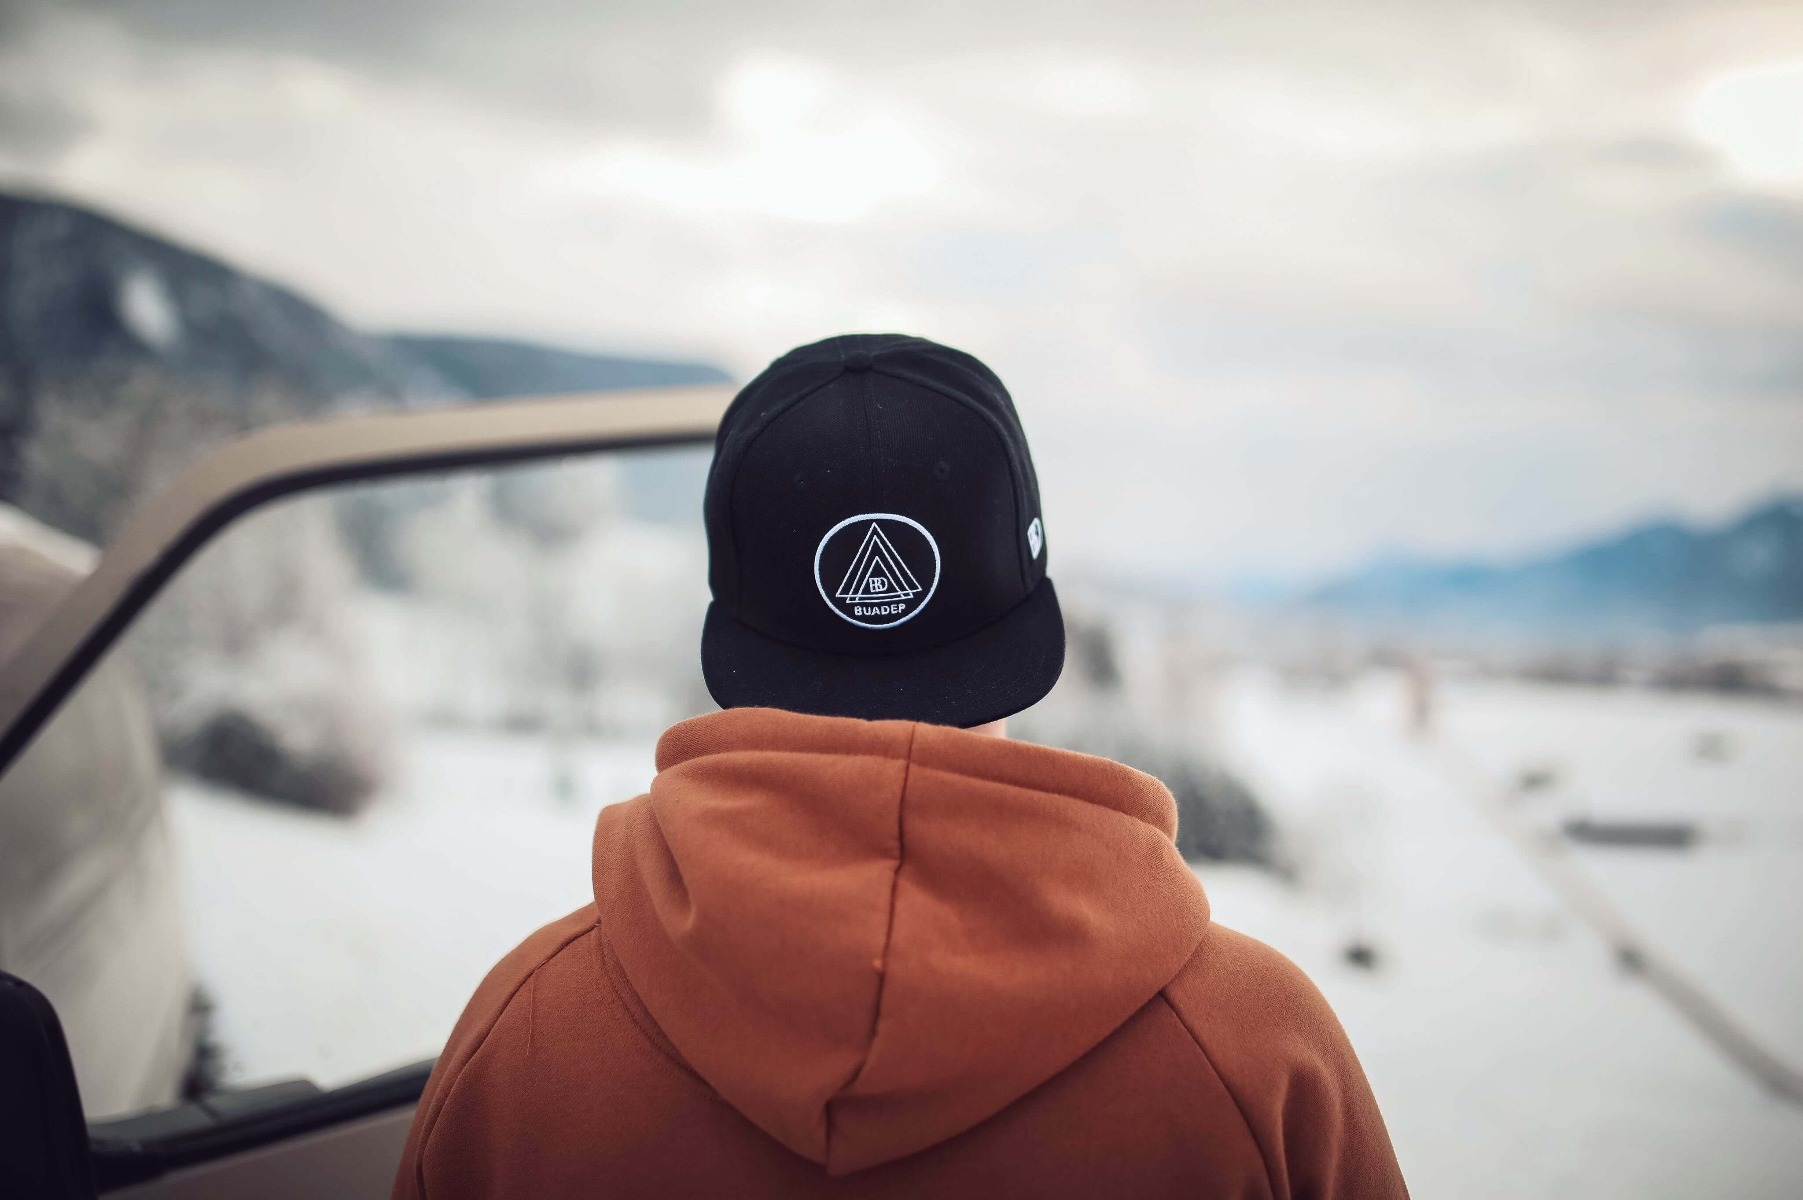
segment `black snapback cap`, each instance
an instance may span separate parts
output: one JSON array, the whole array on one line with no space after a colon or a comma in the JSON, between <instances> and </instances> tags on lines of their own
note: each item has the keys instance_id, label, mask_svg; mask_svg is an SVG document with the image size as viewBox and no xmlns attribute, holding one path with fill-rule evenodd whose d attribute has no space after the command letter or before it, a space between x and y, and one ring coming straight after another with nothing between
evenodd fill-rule
<instances>
[{"instance_id":1,"label":"black snapback cap","mask_svg":"<svg viewBox=\"0 0 1803 1200\"><path fill-rule=\"evenodd\" d=\"M798 348L775 361L734 398L719 426L704 506L712 597L702 638L702 673L721 707L767 706L814 714L975 726L1018 712L1046 695L1062 671L1065 626L1046 566L1048 554L1034 469L1014 406L1000 380L975 357L926 340L902 335L849 335Z\"/></svg>"}]
</instances>

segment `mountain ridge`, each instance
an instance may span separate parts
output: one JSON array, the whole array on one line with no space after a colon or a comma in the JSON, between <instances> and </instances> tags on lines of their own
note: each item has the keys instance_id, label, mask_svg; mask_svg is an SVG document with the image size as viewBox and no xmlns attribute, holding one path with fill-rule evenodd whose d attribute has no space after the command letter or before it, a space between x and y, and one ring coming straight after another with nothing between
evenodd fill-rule
<instances>
[{"instance_id":1,"label":"mountain ridge","mask_svg":"<svg viewBox=\"0 0 1803 1200\"><path fill-rule=\"evenodd\" d=\"M595 354L515 340L420 333L373 334L349 326L299 292L240 270L224 260L67 200L0 190L0 499L67 533L102 544L131 510L206 450L258 426L348 409L426 405L523 395L729 381L728 373L705 363Z\"/></svg>"},{"instance_id":2,"label":"mountain ridge","mask_svg":"<svg viewBox=\"0 0 1803 1200\"><path fill-rule=\"evenodd\" d=\"M1594 634L1690 634L1712 626L1803 621L1803 493L1781 493L1722 522L1705 525L1663 517L1540 555L1508 563L1389 557L1311 587L1290 602L1293 608L1380 627L1410 626L1425 632L1466 631Z\"/></svg>"}]
</instances>

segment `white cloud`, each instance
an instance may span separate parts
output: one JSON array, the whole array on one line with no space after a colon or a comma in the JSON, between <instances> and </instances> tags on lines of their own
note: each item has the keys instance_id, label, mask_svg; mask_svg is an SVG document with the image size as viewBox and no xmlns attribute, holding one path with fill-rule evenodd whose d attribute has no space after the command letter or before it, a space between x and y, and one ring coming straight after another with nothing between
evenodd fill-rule
<instances>
[{"instance_id":1,"label":"white cloud","mask_svg":"<svg viewBox=\"0 0 1803 1200\"><path fill-rule=\"evenodd\" d=\"M1745 66L1803 55L1803 15L1702 4L1613 8L1477 2L1366 12L1340 5L1223 3L1189 15L1037 6L1030 40L1006 11L952 4L859 26L837 8L700 6L625 15L547 0L506 7L471 2L373 15L227 6L198 24L194 2L114 17L55 15L0 52L0 76L63 108L64 147L0 157L12 177L74 193L297 285L364 325L487 331L714 354L745 374L794 343L848 329L910 329L981 353L1011 382L1039 449L1058 559L1193 573L1320 568L1386 546L1509 548L1653 509L1708 511L1803 479L1802 311L1803 184L1771 170L1786 143L1766 122L1792 94ZM1745 206L1750 161L1760 168L1760 207Z\"/></svg>"},{"instance_id":2,"label":"white cloud","mask_svg":"<svg viewBox=\"0 0 1803 1200\"><path fill-rule=\"evenodd\" d=\"M1086 118L1120 118L1141 115L1152 105L1153 97L1131 65L1114 58L1057 53L1049 56L1041 55L1027 84L1027 94L1047 112L1065 117Z\"/></svg>"},{"instance_id":3,"label":"white cloud","mask_svg":"<svg viewBox=\"0 0 1803 1200\"><path fill-rule=\"evenodd\" d=\"M612 146L562 171L563 179L576 191L631 197L650 204L698 214L730 213L825 223L845 223L866 218L886 203L927 196L940 181L942 170L921 132L901 113L883 110L818 66L803 60L758 56L734 64L720 79L716 94L721 131L708 145L674 148L640 140Z\"/></svg>"},{"instance_id":4,"label":"white cloud","mask_svg":"<svg viewBox=\"0 0 1803 1200\"><path fill-rule=\"evenodd\" d=\"M1803 185L1803 61L1764 64L1729 71L1708 81L1698 92L1689 110L1689 121L1698 136L1722 152L1742 175L1759 183Z\"/></svg>"}]
</instances>

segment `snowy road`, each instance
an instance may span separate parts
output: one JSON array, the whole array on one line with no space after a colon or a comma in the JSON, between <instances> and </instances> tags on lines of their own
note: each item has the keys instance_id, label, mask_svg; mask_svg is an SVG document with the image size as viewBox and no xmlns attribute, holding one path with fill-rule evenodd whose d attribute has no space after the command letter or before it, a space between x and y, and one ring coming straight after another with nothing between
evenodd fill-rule
<instances>
[{"instance_id":1,"label":"snowy road","mask_svg":"<svg viewBox=\"0 0 1803 1200\"><path fill-rule=\"evenodd\" d=\"M1339 694L1288 691L1268 676L1247 675L1225 691L1221 715L1234 758L1301 842L1303 887L1290 890L1252 872L1203 870L1218 919L1279 946L1313 975L1341 1013L1372 1079L1417 1196L1795 1197L1803 1174L1803 1110L1775 1101L1729 1063L1641 981L1620 971L1610 953L1487 819L1430 750L1403 732L1400 683L1378 679ZM1778 823L1799 813L1793 772L1774 771L1772 760L1803 755L1803 722L1797 715L1661 697L1596 696L1472 685L1443 697L1439 737L1477 747L1499 774L1557 761L1600 785L1633 778L1642 766L1689 744L1698 717L1708 729L1727 721L1763 748L1711 779L1710 796L1737 796ZM1794 1047L1802 1024L1794 962L1803 926L1794 903L1803 845L1780 839L1732 865L1619 850L1597 867L1619 901L1655 937L1681 929L1670 945L1712 988L1719 984L1782 1045ZM1379 950L1377 971L1358 970L1339 951L1356 934ZM1707 880L1735 871L1740 886L1718 891ZM1663 871L1666 886L1620 887ZM1668 795L1687 774L1662 777Z\"/></svg>"},{"instance_id":2,"label":"snowy road","mask_svg":"<svg viewBox=\"0 0 1803 1200\"><path fill-rule=\"evenodd\" d=\"M1581 846L1573 850L1586 875L1660 948L1707 984L1734 1019L1794 1064L1803 1064L1803 712L1755 702L1589 689L1557 689L1488 684L1453 689L1446 707L1445 736L1504 782L1526 766L1551 777L1549 786L1529 794L1522 804L1531 820L1551 830L1570 817L1688 821L1700 830L1700 845L1684 853L1639 852Z\"/></svg>"},{"instance_id":3,"label":"snowy road","mask_svg":"<svg viewBox=\"0 0 1803 1200\"><path fill-rule=\"evenodd\" d=\"M1456 686L1442 693L1434 745L1403 732L1400 682L1379 677L1340 692L1296 691L1257 671L1231 677L1214 706L1232 759L1279 816L1298 862L1295 886L1244 868L1201 868L1218 920L1271 942L1308 969L1341 1013L1373 1081L1417 1197L1796 1197L1803 1174L1803 1110L1772 1100L1639 980L1618 970L1609 951L1487 819L1440 752L1454 746L1505 785L1529 768L1557 776L1527 802L1532 819L1550 828L1569 815L1687 816L1704 821L1712 836L1691 852L1584 851L1579 860L1631 918L1775 1048L1803 1058L1803 798L1803 714L1731 702L1489 684ZM586 901L589 838L597 808L640 791L652 771L649 745L593 746L577 758L574 795L558 801L543 741L519 736L441 732L420 735L400 787L366 815L349 821L275 809L184 785L175 794L199 971L216 998L230 1077L240 1082L301 1074L329 1086L432 1055L481 974L526 931ZM1356 937L1376 948L1375 970L1355 968L1341 952Z\"/></svg>"}]
</instances>

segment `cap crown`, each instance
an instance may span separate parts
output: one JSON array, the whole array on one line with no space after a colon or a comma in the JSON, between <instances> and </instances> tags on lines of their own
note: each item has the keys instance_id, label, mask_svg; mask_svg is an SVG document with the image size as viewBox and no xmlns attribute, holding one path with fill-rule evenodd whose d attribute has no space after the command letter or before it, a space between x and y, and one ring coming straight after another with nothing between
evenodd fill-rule
<instances>
[{"instance_id":1,"label":"cap crown","mask_svg":"<svg viewBox=\"0 0 1803 1200\"><path fill-rule=\"evenodd\" d=\"M870 656L939 647L978 632L1020 604L1045 576L1047 558L1036 477L1013 403L997 376L968 354L901 334L840 336L797 349L779 359L742 390L722 419L705 501L712 594L739 622L775 640L805 649Z\"/></svg>"}]
</instances>

